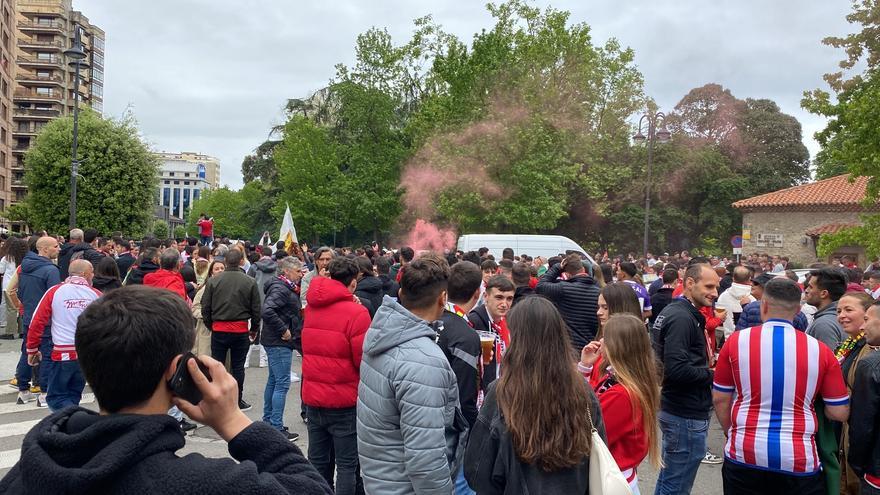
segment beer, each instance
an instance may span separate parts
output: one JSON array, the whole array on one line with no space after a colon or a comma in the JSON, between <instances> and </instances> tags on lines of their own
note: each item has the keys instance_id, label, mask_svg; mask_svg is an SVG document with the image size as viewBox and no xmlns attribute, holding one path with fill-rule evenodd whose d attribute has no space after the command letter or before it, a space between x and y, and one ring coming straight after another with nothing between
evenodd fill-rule
<instances>
[{"instance_id":1,"label":"beer","mask_svg":"<svg viewBox=\"0 0 880 495\"><path fill-rule=\"evenodd\" d=\"M496 337L494 333L486 331L481 331L479 332L482 354L482 360L484 365L488 365L492 360L495 344Z\"/></svg>"}]
</instances>

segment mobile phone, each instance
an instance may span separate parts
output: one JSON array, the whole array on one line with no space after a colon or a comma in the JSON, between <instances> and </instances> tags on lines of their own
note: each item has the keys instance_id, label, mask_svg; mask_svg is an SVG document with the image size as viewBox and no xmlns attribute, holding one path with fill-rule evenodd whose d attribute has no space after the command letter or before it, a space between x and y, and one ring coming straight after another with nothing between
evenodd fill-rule
<instances>
[{"instance_id":1,"label":"mobile phone","mask_svg":"<svg viewBox=\"0 0 880 495\"><path fill-rule=\"evenodd\" d=\"M206 376L209 381L213 381L206 366L194 355L188 351L179 361L176 369L172 377L168 382L168 385L174 395L196 405L201 401L203 397L201 392L198 388L188 370L187 364L189 360L194 359L202 373Z\"/></svg>"}]
</instances>

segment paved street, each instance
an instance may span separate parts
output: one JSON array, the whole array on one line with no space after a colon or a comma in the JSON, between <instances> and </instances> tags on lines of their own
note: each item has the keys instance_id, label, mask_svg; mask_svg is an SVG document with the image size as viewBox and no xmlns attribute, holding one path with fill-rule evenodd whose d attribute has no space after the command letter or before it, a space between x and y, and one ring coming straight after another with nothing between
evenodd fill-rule
<instances>
[{"instance_id":1,"label":"paved street","mask_svg":"<svg viewBox=\"0 0 880 495\"><path fill-rule=\"evenodd\" d=\"M0 341L0 476L4 475L18 460L22 441L26 433L41 419L49 414L46 408L37 408L34 402L24 405L15 405L17 391L7 385L18 359L18 351L21 340L9 341ZM201 426L187 436L187 445L177 454L182 455L195 452L210 457L228 457L227 445L209 428ZM246 413L253 420L260 420L262 416L262 394L268 372L266 368L247 368L246 373L245 400L255 407ZM302 436L296 444L305 451L308 443L305 425L299 419L300 402L298 384L294 384L289 396L284 416L287 426ZM712 495L721 493L721 466L701 465L693 492L694 495ZM657 473L645 463L639 471L641 491L645 495L652 495ZM723 435L714 420L709 437L709 446L713 453L720 455L723 444ZM82 405L91 409L98 409L88 387ZM294 358L294 366L298 372L302 359ZM252 357L255 365L258 359L255 352Z\"/></svg>"}]
</instances>

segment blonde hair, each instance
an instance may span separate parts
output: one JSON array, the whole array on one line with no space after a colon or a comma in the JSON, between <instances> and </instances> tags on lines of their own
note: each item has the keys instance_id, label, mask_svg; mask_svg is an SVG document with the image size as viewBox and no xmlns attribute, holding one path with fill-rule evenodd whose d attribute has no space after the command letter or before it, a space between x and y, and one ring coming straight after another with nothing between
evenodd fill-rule
<instances>
[{"instance_id":1,"label":"blonde hair","mask_svg":"<svg viewBox=\"0 0 880 495\"><path fill-rule=\"evenodd\" d=\"M648 454L651 464L659 469L662 465L658 427L658 414L660 402L660 384L658 370L653 349L644 323L639 317L626 313L618 313L610 317L604 327L605 336L603 345L607 362L613 369L618 383L626 389L636 406L641 410L643 418L643 426L648 442Z\"/></svg>"}]
</instances>

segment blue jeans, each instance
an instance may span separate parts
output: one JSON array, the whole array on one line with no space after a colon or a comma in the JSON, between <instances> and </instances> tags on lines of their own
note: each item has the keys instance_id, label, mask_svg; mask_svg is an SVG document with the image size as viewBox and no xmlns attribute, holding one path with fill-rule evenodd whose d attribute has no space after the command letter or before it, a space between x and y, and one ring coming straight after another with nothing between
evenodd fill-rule
<instances>
[{"instance_id":1,"label":"blue jeans","mask_svg":"<svg viewBox=\"0 0 880 495\"><path fill-rule=\"evenodd\" d=\"M454 495L476 495L476 492L470 488L465 478L464 473L464 468L463 465L460 469L459 473L454 482Z\"/></svg>"},{"instance_id":2,"label":"blue jeans","mask_svg":"<svg viewBox=\"0 0 880 495\"><path fill-rule=\"evenodd\" d=\"M213 240L213 236L200 236L200 241L201 245L210 247Z\"/></svg>"},{"instance_id":3,"label":"blue jeans","mask_svg":"<svg viewBox=\"0 0 880 495\"><path fill-rule=\"evenodd\" d=\"M41 393L47 393L50 385L50 378L52 370L56 363L51 358L52 351L54 346L49 329L47 328L42 337L39 347L39 351L42 356L38 369L39 370L38 377L39 384L41 388Z\"/></svg>"},{"instance_id":4,"label":"blue jeans","mask_svg":"<svg viewBox=\"0 0 880 495\"><path fill-rule=\"evenodd\" d=\"M308 449L308 459L333 489L334 485L334 456L335 454L336 489L335 494L340 495L355 495L358 482L358 460L356 426L356 408L330 409L307 406L309 442Z\"/></svg>"},{"instance_id":5,"label":"blue jeans","mask_svg":"<svg viewBox=\"0 0 880 495\"><path fill-rule=\"evenodd\" d=\"M85 381L78 363L78 361L58 361L52 363L48 385L48 391L46 399L48 405L51 411L54 412L71 405L79 405L85 385ZM47 355L41 363L41 365L52 361Z\"/></svg>"},{"instance_id":6,"label":"blue jeans","mask_svg":"<svg viewBox=\"0 0 880 495\"><path fill-rule=\"evenodd\" d=\"M674 495L689 494L695 479L697 471L706 452L706 442L709 425L709 420L683 418L661 410L659 414L659 420L662 436L663 461L665 465L659 474L654 495Z\"/></svg>"},{"instance_id":7,"label":"blue jeans","mask_svg":"<svg viewBox=\"0 0 880 495\"><path fill-rule=\"evenodd\" d=\"M265 346L267 355L269 372L264 394L263 420L280 430L283 426L283 415L286 399L286 395L290 387L290 376L292 357L292 349L279 346Z\"/></svg>"}]
</instances>

